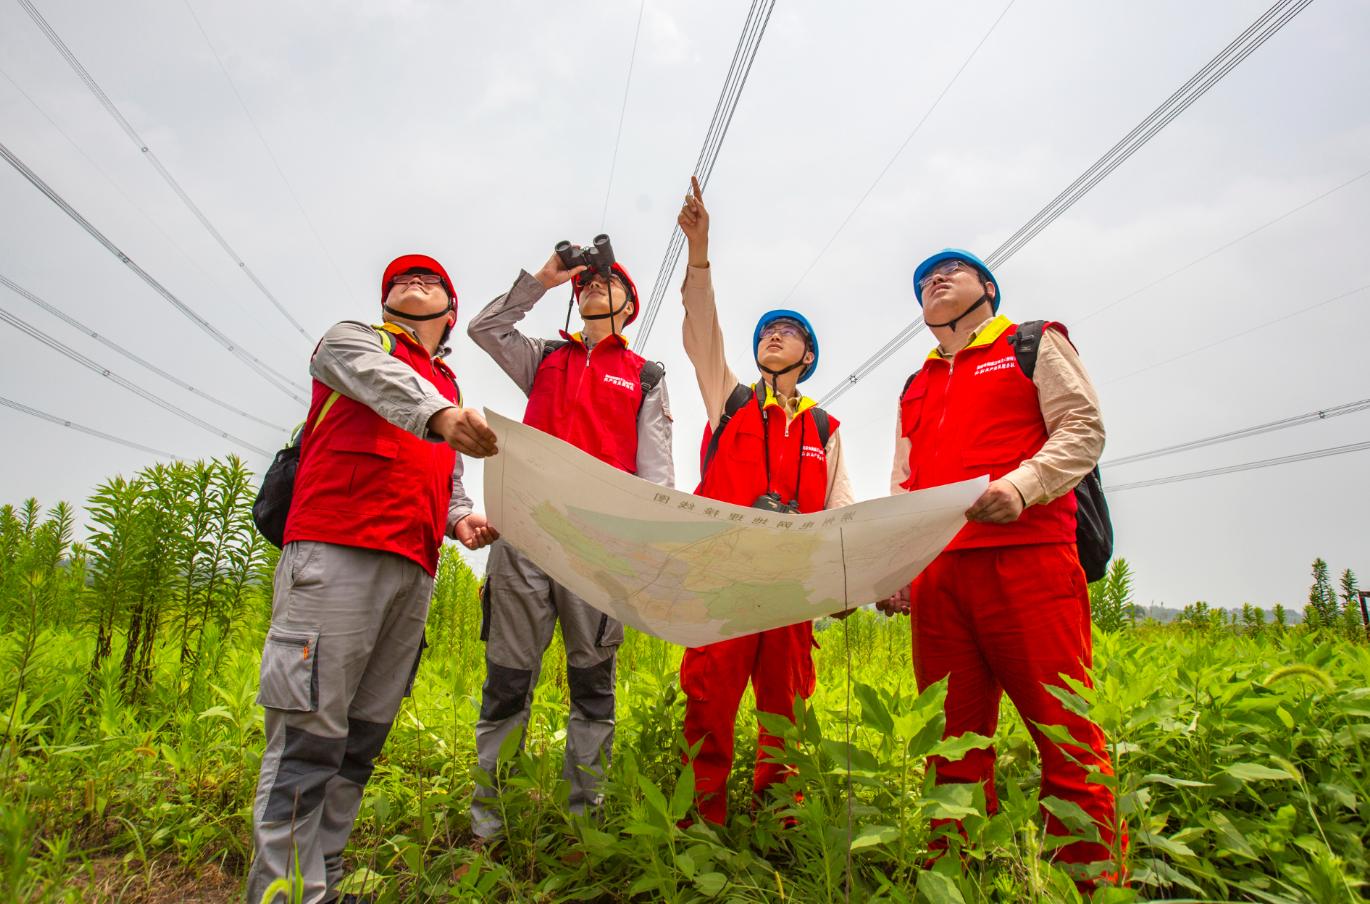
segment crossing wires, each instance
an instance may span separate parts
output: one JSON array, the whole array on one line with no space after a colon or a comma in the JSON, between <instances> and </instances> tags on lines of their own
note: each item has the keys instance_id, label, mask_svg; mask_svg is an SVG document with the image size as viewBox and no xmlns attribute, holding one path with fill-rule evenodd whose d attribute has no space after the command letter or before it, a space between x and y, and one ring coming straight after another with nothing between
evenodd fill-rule
<instances>
[{"instance_id":1,"label":"crossing wires","mask_svg":"<svg viewBox=\"0 0 1370 904\"><path fill-rule=\"evenodd\" d=\"M90 235L191 322L273 385L301 404L305 404L304 389L231 340L209 321L197 313L135 262L69 204L5 145L0 142L0 156Z\"/></svg>"},{"instance_id":2,"label":"crossing wires","mask_svg":"<svg viewBox=\"0 0 1370 904\"><path fill-rule=\"evenodd\" d=\"M97 429L82 425L2 396L0 396L0 404L18 412L64 427L140 451L146 452L162 457L180 460L180 456L113 435Z\"/></svg>"},{"instance_id":3,"label":"crossing wires","mask_svg":"<svg viewBox=\"0 0 1370 904\"><path fill-rule=\"evenodd\" d=\"M290 324L307 340L311 337L284 305L275 297L189 195L152 150L149 144L136 130L30 0L17 0L30 18L100 104L114 120L185 206L261 293Z\"/></svg>"},{"instance_id":4,"label":"crossing wires","mask_svg":"<svg viewBox=\"0 0 1370 904\"><path fill-rule=\"evenodd\" d=\"M702 187L706 187L736 110L739 98L748 78L761 40L765 33L774 5L774 0L753 0L750 7L708 129L692 172ZM645 348L668 285L672 279L685 243L684 235L677 225L672 232L648 300L644 306L636 341L638 349Z\"/></svg>"},{"instance_id":5,"label":"crossing wires","mask_svg":"<svg viewBox=\"0 0 1370 904\"><path fill-rule=\"evenodd\" d=\"M1278 0L1135 127L984 259L987 265L996 268L1006 262L1188 108L1308 6L1314 0ZM825 395L819 404L827 406L876 369L925 326L920 318L910 323Z\"/></svg>"}]
</instances>

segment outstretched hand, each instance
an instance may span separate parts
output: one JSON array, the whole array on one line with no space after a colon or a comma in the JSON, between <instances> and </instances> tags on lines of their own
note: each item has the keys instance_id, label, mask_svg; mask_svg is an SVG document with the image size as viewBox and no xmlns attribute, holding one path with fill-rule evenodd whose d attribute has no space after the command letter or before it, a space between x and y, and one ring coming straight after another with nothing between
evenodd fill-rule
<instances>
[{"instance_id":1,"label":"outstretched hand","mask_svg":"<svg viewBox=\"0 0 1370 904\"><path fill-rule=\"evenodd\" d=\"M497 438L480 413L476 409L452 406L439 411L429 419L428 428L458 452L472 457L483 458L498 453Z\"/></svg>"},{"instance_id":2,"label":"outstretched hand","mask_svg":"<svg viewBox=\"0 0 1370 904\"><path fill-rule=\"evenodd\" d=\"M691 176L691 190L686 196L677 221L688 242L688 261L690 267L708 267L708 252L709 215L702 199L702 190L696 177Z\"/></svg>"},{"instance_id":3,"label":"outstretched hand","mask_svg":"<svg viewBox=\"0 0 1370 904\"><path fill-rule=\"evenodd\" d=\"M485 547L499 538L499 533L490 525L484 515L473 513L458 521L455 530L456 538L469 549L475 550Z\"/></svg>"}]
</instances>

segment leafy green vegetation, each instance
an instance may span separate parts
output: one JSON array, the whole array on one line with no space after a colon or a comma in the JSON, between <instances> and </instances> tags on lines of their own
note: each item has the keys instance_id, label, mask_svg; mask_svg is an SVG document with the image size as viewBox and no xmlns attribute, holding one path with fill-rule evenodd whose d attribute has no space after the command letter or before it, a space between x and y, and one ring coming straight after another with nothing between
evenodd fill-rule
<instances>
[{"instance_id":1,"label":"leafy green vegetation","mask_svg":"<svg viewBox=\"0 0 1370 904\"><path fill-rule=\"evenodd\" d=\"M932 785L923 766L928 753L958 754L984 739L942 740L941 687L917 694L909 662L909 623L865 612L818 626L819 688L792 727L780 720L802 803L788 795L752 811L747 805L756 732L749 699L743 703L731 795L736 816L724 829L682 824L693 794L689 771L681 769L679 649L631 631L620 653L617 754L596 819L569 818L560 767L568 693L559 638L545 660L524 749L510 744L500 776L509 835L496 846L472 850L467 811L474 771L473 729L484 672L475 577L450 547L442 560L428 631L430 647L366 795L352 844L349 889L386 901L854 901L1079 901L1072 879L1051 865L1036 796L1037 760L1027 733L1007 702L997 737L1001 811L988 817L976 788ZM90 538L73 543L74 510L28 503L0 508L0 741L0 884L9 900L227 900L247 866L251 801L262 747L261 711L254 702L274 554L249 528L250 479L239 461L158 466L102 485L87 504ZM1095 639L1095 686L1060 689L1068 706L1087 706L1109 735L1129 842L1130 887L1100 889L1096 902L1162 899L1324 903L1363 900L1370 875L1365 848L1370 796L1370 650L1346 625L1344 596L1331 589L1338 624L1319 627L1205 613L1169 626L1133 622L1129 569L1121 561L1093 592L1118 618ZM930 818L962 818L968 843L926 870ZM1047 804L1082 837L1094 830L1062 801Z\"/></svg>"}]
</instances>

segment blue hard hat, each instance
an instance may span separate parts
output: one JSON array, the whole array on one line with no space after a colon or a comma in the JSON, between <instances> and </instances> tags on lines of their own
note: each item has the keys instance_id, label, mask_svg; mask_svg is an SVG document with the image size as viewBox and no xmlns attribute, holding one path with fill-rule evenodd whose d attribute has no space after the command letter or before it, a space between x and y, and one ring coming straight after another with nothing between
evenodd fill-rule
<instances>
[{"instance_id":1,"label":"blue hard hat","mask_svg":"<svg viewBox=\"0 0 1370 904\"><path fill-rule=\"evenodd\" d=\"M941 262L954 259L966 262L980 270L987 280L994 283L997 290L992 302L992 310L996 314L1003 297L1002 286L988 266L977 256L963 249L947 248L932 255L920 263L915 270L913 278L913 286L918 302L922 306L922 281L927 272Z\"/></svg>"},{"instance_id":2,"label":"blue hard hat","mask_svg":"<svg viewBox=\"0 0 1370 904\"><path fill-rule=\"evenodd\" d=\"M787 309L776 309L767 312L760 317L754 330L753 343L753 352L755 357L756 350L760 343L762 332L766 326L775 321L784 319L796 322L804 329L808 336L809 350L814 354L814 359L800 375L798 382L806 380L816 372L819 355L819 346L815 330L805 316L795 311Z\"/></svg>"}]
</instances>

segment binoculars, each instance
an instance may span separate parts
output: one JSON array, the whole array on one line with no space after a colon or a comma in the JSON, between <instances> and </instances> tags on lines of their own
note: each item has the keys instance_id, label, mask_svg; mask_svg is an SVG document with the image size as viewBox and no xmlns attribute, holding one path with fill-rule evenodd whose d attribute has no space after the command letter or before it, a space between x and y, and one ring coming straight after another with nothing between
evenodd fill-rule
<instances>
[{"instance_id":1,"label":"binoculars","mask_svg":"<svg viewBox=\"0 0 1370 904\"><path fill-rule=\"evenodd\" d=\"M783 502L781 496L773 491L760 495L750 507L761 510L783 514L796 514L800 512L797 501L787 503Z\"/></svg>"},{"instance_id":2,"label":"binoculars","mask_svg":"<svg viewBox=\"0 0 1370 904\"><path fill-rule=\"evenodd\" d=\"M593 239L593 244L589 246L576 246L565 240L557 243L554 249L565 268L569 270L579 266L584 266L601 275L607 281L611 275L615 257L608 234L600 234Z\"/></svg>"}]
</instances>

